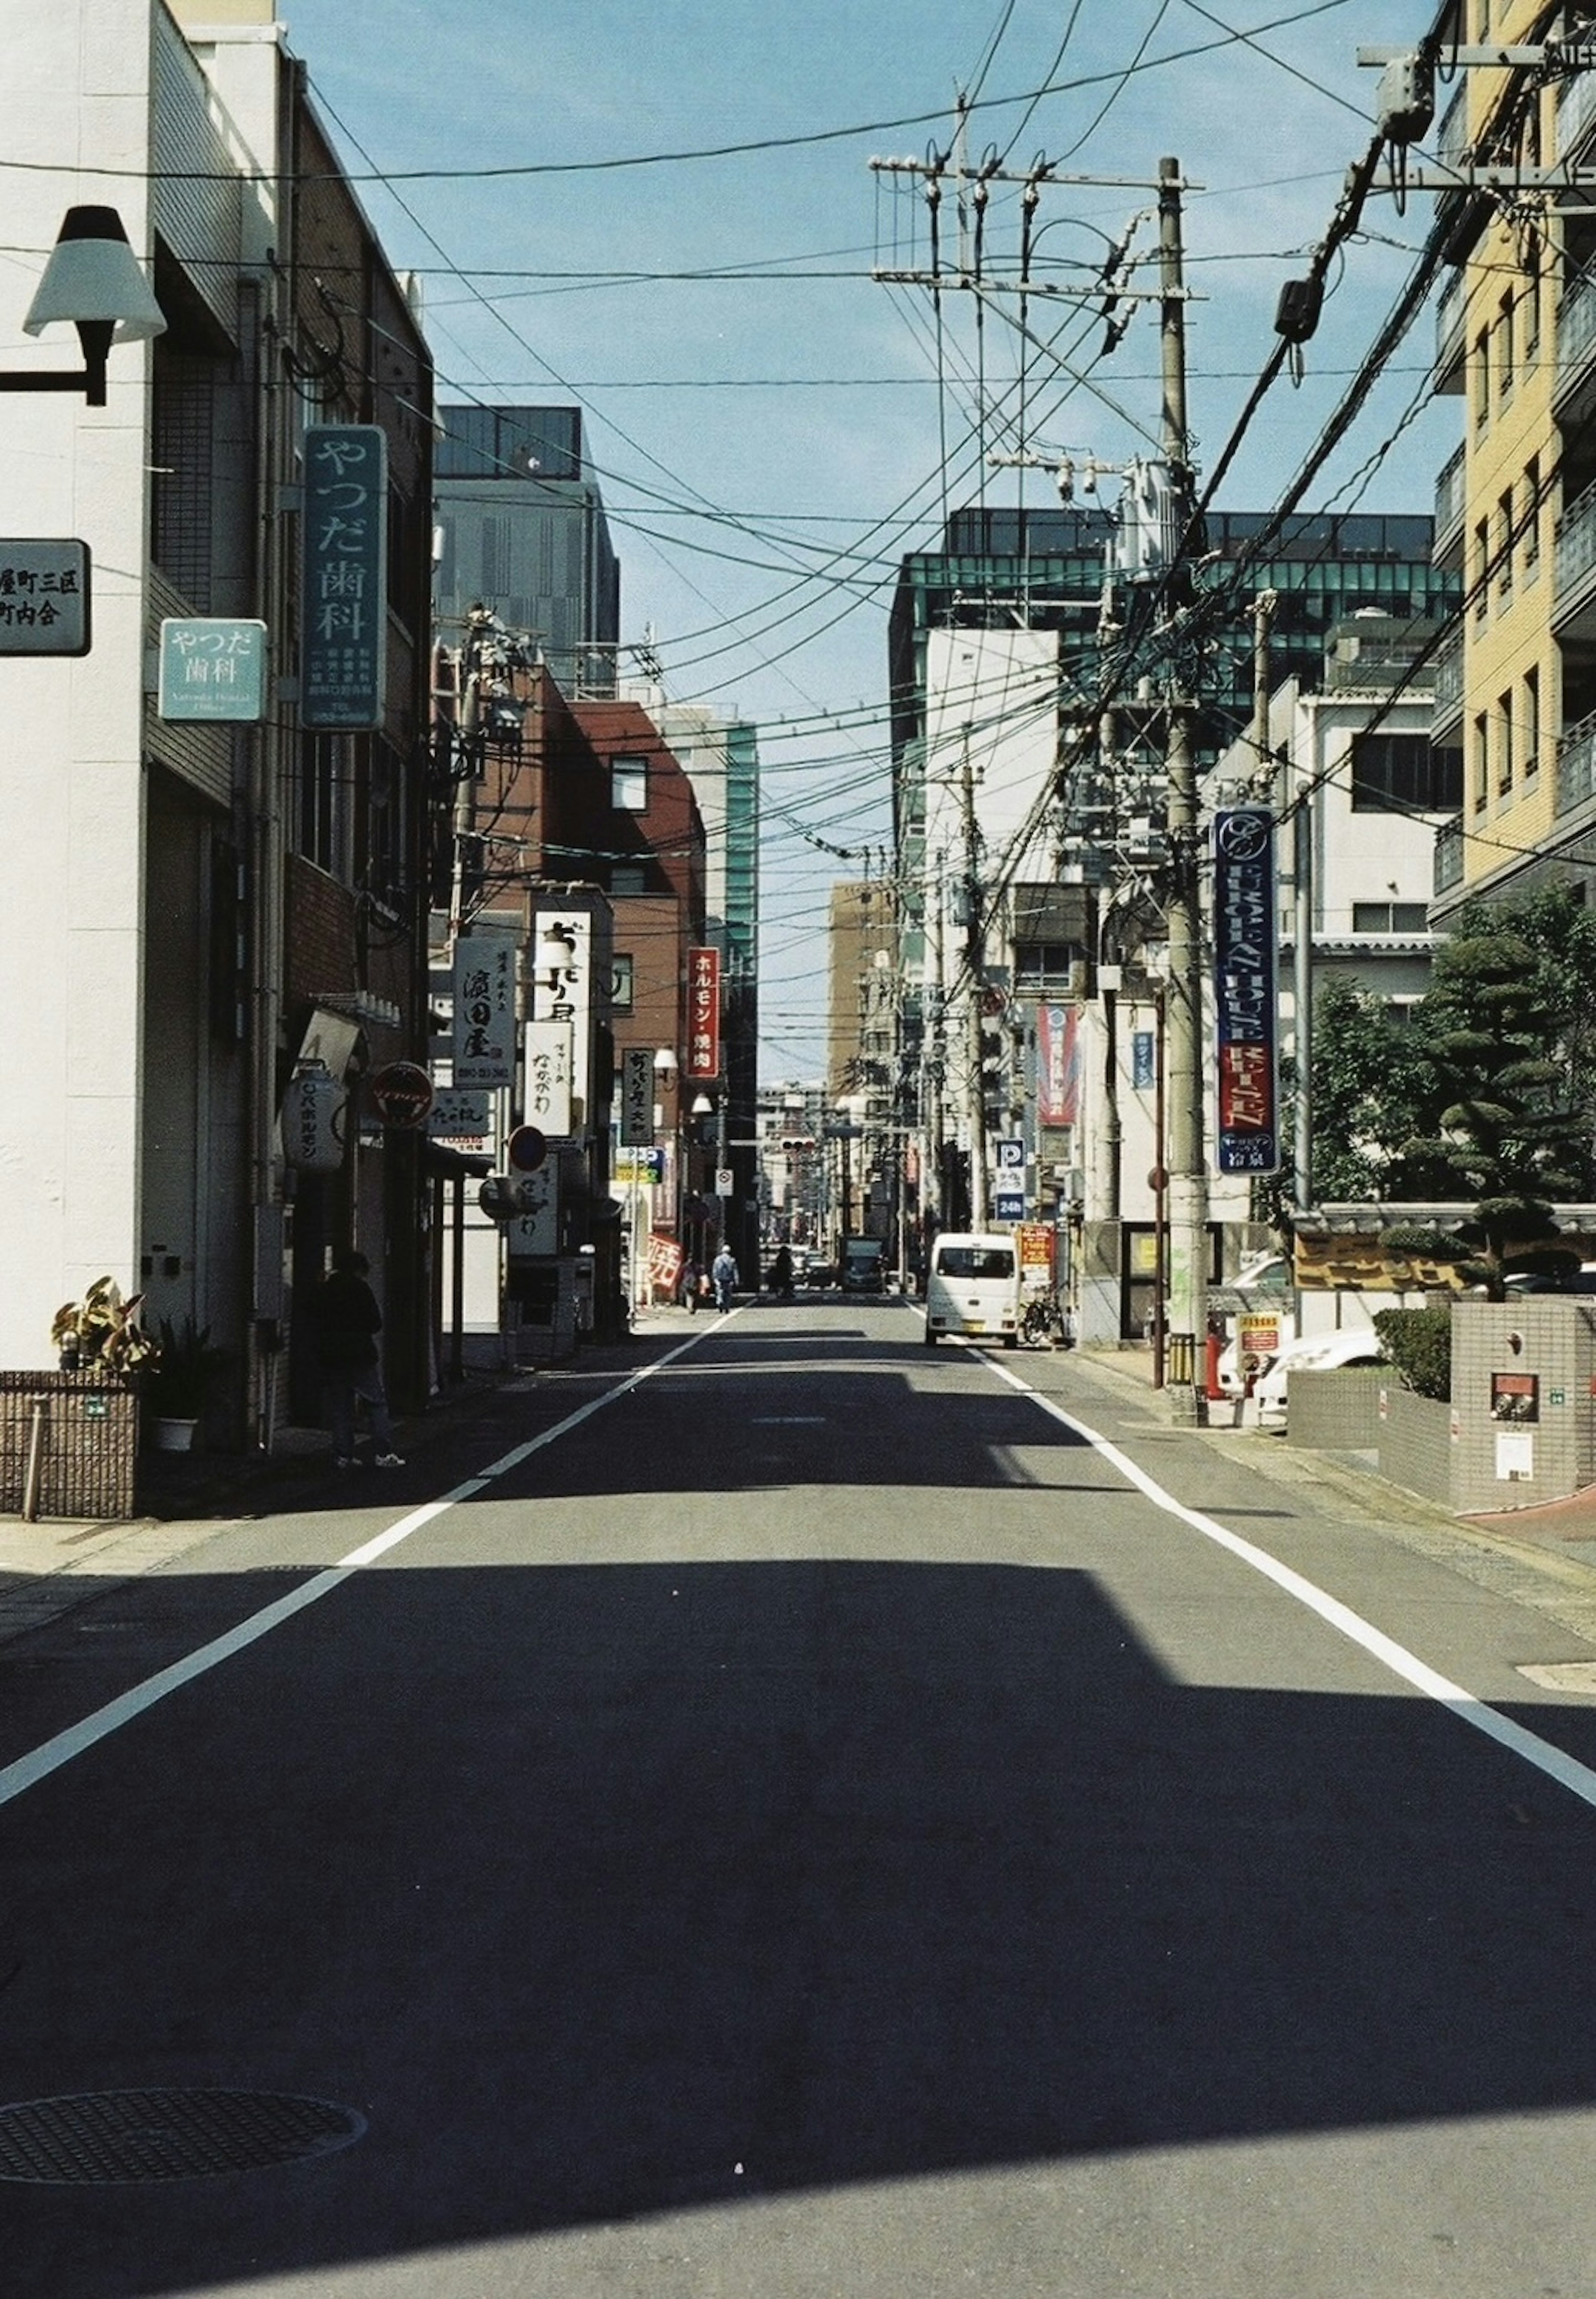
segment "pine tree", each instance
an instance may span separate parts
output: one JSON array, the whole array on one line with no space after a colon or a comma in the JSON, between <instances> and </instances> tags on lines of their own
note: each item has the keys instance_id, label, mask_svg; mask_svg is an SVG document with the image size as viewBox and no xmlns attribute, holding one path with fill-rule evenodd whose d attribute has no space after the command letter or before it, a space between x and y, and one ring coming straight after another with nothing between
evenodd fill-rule
<instances>
[{"instance_id":1,"label":"pine tree","mask_svg":"<svg viewBox=\"0 0 1596 2299\"><path fill-rule=\"evenodd\" d=\"M1495 1299L1504 1298L1503 1275L1508 1255L1557 1234L1552 1203L1576 1194L1587 1166L1591 1121L1575 1105L1569 1064L1563 1054L1558 998L1548 985L1531 942L1495 920L1463 933L1441 947L1420 1017L1422 1045L1440 1106L1435 1133L1403 1142L1403 1159L1428 1167L1441 1193L1472 1199L1475 1216L1461 1236L1477 1256L1463 1271Z\"/></svg>"}]
</instances>

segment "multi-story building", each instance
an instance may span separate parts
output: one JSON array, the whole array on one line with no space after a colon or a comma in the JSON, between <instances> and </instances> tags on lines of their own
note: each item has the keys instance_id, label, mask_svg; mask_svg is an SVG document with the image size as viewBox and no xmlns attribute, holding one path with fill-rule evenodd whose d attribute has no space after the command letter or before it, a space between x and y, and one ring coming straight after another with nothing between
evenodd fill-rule
<instances>
[{"instance_id":1,"label":"multi-story building","mask_svg":"<svg viewBox=\"0 0 1596 2299\"><path fill-rule=\"evenodd\" d=\"M0 1216L7 1242L0 1364L39 1365L55 1307L103 1274L148 1296L150 1315L208 1328L233 1363L232 1423L262 1441L288 1409L314 1413L299 1315L333 1241L365 1246L384 1289L392 1390L407 1407L426 1398L428 1353L420 1137L384 1125L363 1083L392 1059L425 1053L425 720L432 374L420 329L317 120L268 0L122 0L113 7L62 0L13 27L19 73L0 132L14 245L47 249L69 206L113 203L160 298L165 333L113 349L104 407L48 393L9 399L3 471L12 535L82 537L93 559L90 650L79 660L0 654L0 696L16 759L0 805L13 893L0 921L0 963L16 1001L0 1063ZM256 716L201 707L194 680L161 698L148 692L146 660L203 618L252 628L264 674ZM285 1089L314 1063L351 1107L339 1147L291 1171L282 1123ZM6 364L59 364L56 346L17 344L27 286L14 264ZM340 434L340 530L315 521L329 427ZM315 679L323 648L335 637L359 655L361 691ZM310 569L336 548L338 582L317 588Z\"/></svg>"},{"instance_id":2,"label":"multi-story building","mask_svg":"<svg viewBox=\"0 0 1596 2299\"><path fill-rule=\"evenodd\" d=\"M482 605L536 643L563 693L573 699L615 694L621 573L606 519L601 492L586 457L582 412L574 406L445 404L438 410L442 431L434 463L434 503L441 550L434 577L434 612L440 635L459 641L472 606Z\"/></svg>"},{"instance_id":3,"label":"multi-story building","mask_svg":"<svg viewBox=\"0 0 1596 2299\"><path fill-rule=\"evenodd\" d=\"M1079 1207L1093 1166L1079 1115L1051 1122L1037 1116L1038 1064L1046 1058L1085 1075L1096 1058L1087 1046L1063 1054L1070 1008L1089 993L1098 963L1133 922L1138 944L1160 942L1159 900L1165 862L1162 667L1116 555L1114 515L1095 507L963 513L949 523L947 551L905 560L891 622L895 826L901 898L902 1060L919 1136L923 1221L967 1219L975 1201L970 1164L976 1136L1005 1135L1022 1144L1030 1211ZM1210 633L1195 729L1199 759L1211 763L1251 718L1256 666L1253 602L1264 589L1275 593L1269 663L1273 682L1295 675L1303 692L1324 684L1327 643L1335 629L1360 612L1402 619L1446 611L1459 587L1455 571L1432 563L1428 519L1366 515L1294 518L1270 536L1262 514L1211 515L1196 603ZM1135 1158L1127 1157L1126 1221L1154 1224ZM1246 1198L1234 1189L1215 1192L1215 1219L1242 1224ZM1149 1077L1142 1020L1126 1047ZM1131 1297L1117 1261L1110 1274L1121 1306ZM1075 1093L1060 1086L1056 1110L1077 1112ZM1144 687L1137 649L1145 643L1152 672Z\"/></svg>"},{"instance_id":4,"label":"multi-story building","mask_svg":"<svg viewBox=\"0 0 1596 2299\"><path fill-rule=\"evenodd\" d=\"M758 1198L755 1123L758 1088L759 764L757 726L746 721L724 720L703 704L668 701L657 679L646 671L622 679L622 694L642 707L690 781L703 822L706 848L706 938L721 957L724 1079L717 1091L716 1136L724 1144L734 1181L726 1224L733 1249L750 1282L757 1270Z\"/></svg>"},{"instance_id":5,"label":"multi-story building","mask_svg":"<svg viewBox=\"0 0 1596 2299\"><path fill-rule=\"evenodd\" d=\"M1596 893L1590 850L1596 813L1596 214L1588 204L1480 194L1446 194L1441 208L1455 263L1437 305L1436 390L1460 400L1464 437L1442 469L1436 488L1436 560L1460 575L1465 596L1457 632L1437 662L1436 733L1463 751L1461 807L1437 842L1434 916L1443 924L1463 901L1559 882ZM1589 167L1596 144L1596 73L1582 70L1554 80L1526 68L1462 71L1439 136L1446 154L1532 168L1566 162ZM1519 44L1545 37L1548 10L1531 0L1509 0L1489 10L1472 0L1446 23L1470 38Z\"/></svg>"},{"instance_id":6,"label":"multi-story building","mask_svg":"<svg viewBox=\"0 0 1596 2299\"><path fill-rule=\"evenodd\" d=\"M708 1232L715 1222L714 1147L691 1123L694 1088L686 1073L689 950L705 936L706 839L693 784L651 718L635 701L577 702L573 714L608 786L608 818L601 833L605 851L592 857L565 857L608 887L615 920L610 1017L616 1075L616 1108L622 1108L619 1083L627 1054L648 1053L654 1067L654 1141L659 1154L659 1179L644 1178L641 1163L621 1153L634 1234L632 1258L633 1300L646 1299L641 1240L650 1230L677 1241L705 1266L714 1249Z\"/></svg>"}]
</instances>

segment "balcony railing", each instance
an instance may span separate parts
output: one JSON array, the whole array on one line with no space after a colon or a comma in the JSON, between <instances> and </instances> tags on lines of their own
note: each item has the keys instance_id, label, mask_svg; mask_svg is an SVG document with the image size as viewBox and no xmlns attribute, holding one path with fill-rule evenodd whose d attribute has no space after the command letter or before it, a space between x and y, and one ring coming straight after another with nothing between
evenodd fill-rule
<instances>
[{"instance_id":1,"label":"balcony railing","mask_svg":"<svg viewBox=\"0 0 1596 2299\"><path fill-rule=\"evenodd\" d=\"M1460 443L1438 474L1435 498L1435 547L1438 554L1447 536L1462 522L1465 507L1466 444Z\"/></svg>"},{"instance_id":2,"label":"balcony railing","mask_svg":"<svg viewBox=\"0 0 1596 2299\"><path fill-rule=\"evenodd\" d=\"M1559 743L1557 753L1556 810L1559 815L1568 813L1590 799L1596 787L1596 713L1592 713L1566 731Z\"/></svg>"},{"instance_id":3,"label":"balcony railing","mask_svg":"<svg viewBox=\"0 0 1596 2299\"><path fill-rule=\"evenodd\" d=\"M1461 816L1451 818L1437 828L1435 843L1433 891L1437 896L1462 882L1464 865L1464 836Z\"/></svg>"},{"instance_id":4,"label":"balcony railing","mask_svg":"<svg viewBox=\"0 0 1596 2299\"><path fill-rule=\"evenodd\" d=\"M1434 710L1436 719L1441 719L1461 706L1464 689L1464 648L1460 635L1455 635L1435 653L1431 665L1434 685Z\"/></svg>"},{"instance_id":5,"label":"balcony railing","mask_svg":"<svg viewBox=\"0 0 1596 2299\"><path fill-rule=\"evenodd\" d=\"M1596 486L1591 486L1563 511L1557 522L1554 564L1554 586L1559 602L1584 581L1596 563Z\"/></svg>"},{"instance_id":6,"label":"balcony railing","mask_svg":"<svg viewBox=\"0 0 1596 2299\"><path fill-rule=\"evenodd\" d=\"M1592 344L1596 343L1596 275L1588 270L1578 276L1565 293L1559 315L1557 344L1559 380L1566 384L1573 372L1584 366L1590 360Z\"/></svg>"},{"instance_id":7,"label":"balcony railing","mask_svg":"<svg viewBox=\"0 0 1596 2299\"><path fill-rule=\"evenodd\" d=\"M1557 154L1559 160L1566 159L1580 145L1596 118L1596 76L1588 71L1580 71L1559 83L1557 104Z\"/></svg>"},{"instance_id":8,"label":"balcony railing","mask_svg":"<svg viewBox=\"0 0 1596 2299\"><path fill-rule=\"evenodd\" d=\"M1443 374L1462 359L1466 296L1464 273L1460 270L1451 275L1442 291L1436 304L1435 366Z\"/></svg>"}]
</instances>

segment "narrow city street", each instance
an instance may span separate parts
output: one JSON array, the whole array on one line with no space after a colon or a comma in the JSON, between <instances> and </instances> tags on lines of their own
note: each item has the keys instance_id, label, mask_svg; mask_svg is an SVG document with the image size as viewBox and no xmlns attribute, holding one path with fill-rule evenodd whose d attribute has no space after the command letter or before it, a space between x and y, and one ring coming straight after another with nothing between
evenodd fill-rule
<instances>
[{"instance_id":1,"label":"narrow city street","mask_svg":"<svg viewBox=\"0 0 1596 2299\"><path fill-rule=\"evenodd\" d=\"M1251 1445L1171 1430L1132 1385L1061 1354L924 1348L913 1304L831 1296L647 1328L630 1375L573 1365L501 1391L399 1472L326 1479L288 1510L198 1526L186 1552L0 1644L0 2288L35 2299L248 2294L254 2299L1521 2299L1594 2294L1588 2173L1596 2131L1590 1886L1596 1833L1596 1700L1541 1689L1522 1670L1596 1655L1544 1613L1484 1586L1311 1475L1261 1474Z\"/></svg>"}]
</instances>

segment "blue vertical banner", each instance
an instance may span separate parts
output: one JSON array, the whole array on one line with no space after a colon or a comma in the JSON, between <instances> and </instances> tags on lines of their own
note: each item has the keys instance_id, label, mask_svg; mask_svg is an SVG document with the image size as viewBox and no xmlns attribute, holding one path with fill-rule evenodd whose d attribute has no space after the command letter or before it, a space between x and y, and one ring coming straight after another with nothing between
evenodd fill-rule
<instances>
[{"instance_id":1,"label":"blue vertical banner","mask_svg":"<svg viewBox=\"0 0 1596 2299\"><path fill-rule=\"evenodd\" d=\"M301 625L301 720L309 728L368 729L381 726L385 713L387 441L376 425L310 426L304 435Z\"/></svg>"},{"instance_id":2,"label":"blue vertical banner","mask_svg":"<svg viewBox=\"0 0 1596 2299\"><path fill-rule=\"evenodd\" d=\"M1222 1174L1268 1174L1280 1170L1278 1058L1276 826L1268 808L1245 807L1216 813L1213 828L1214 882L1213 916L1218 1083L1217 1170Z\"/></svg>"}]
</instances>

